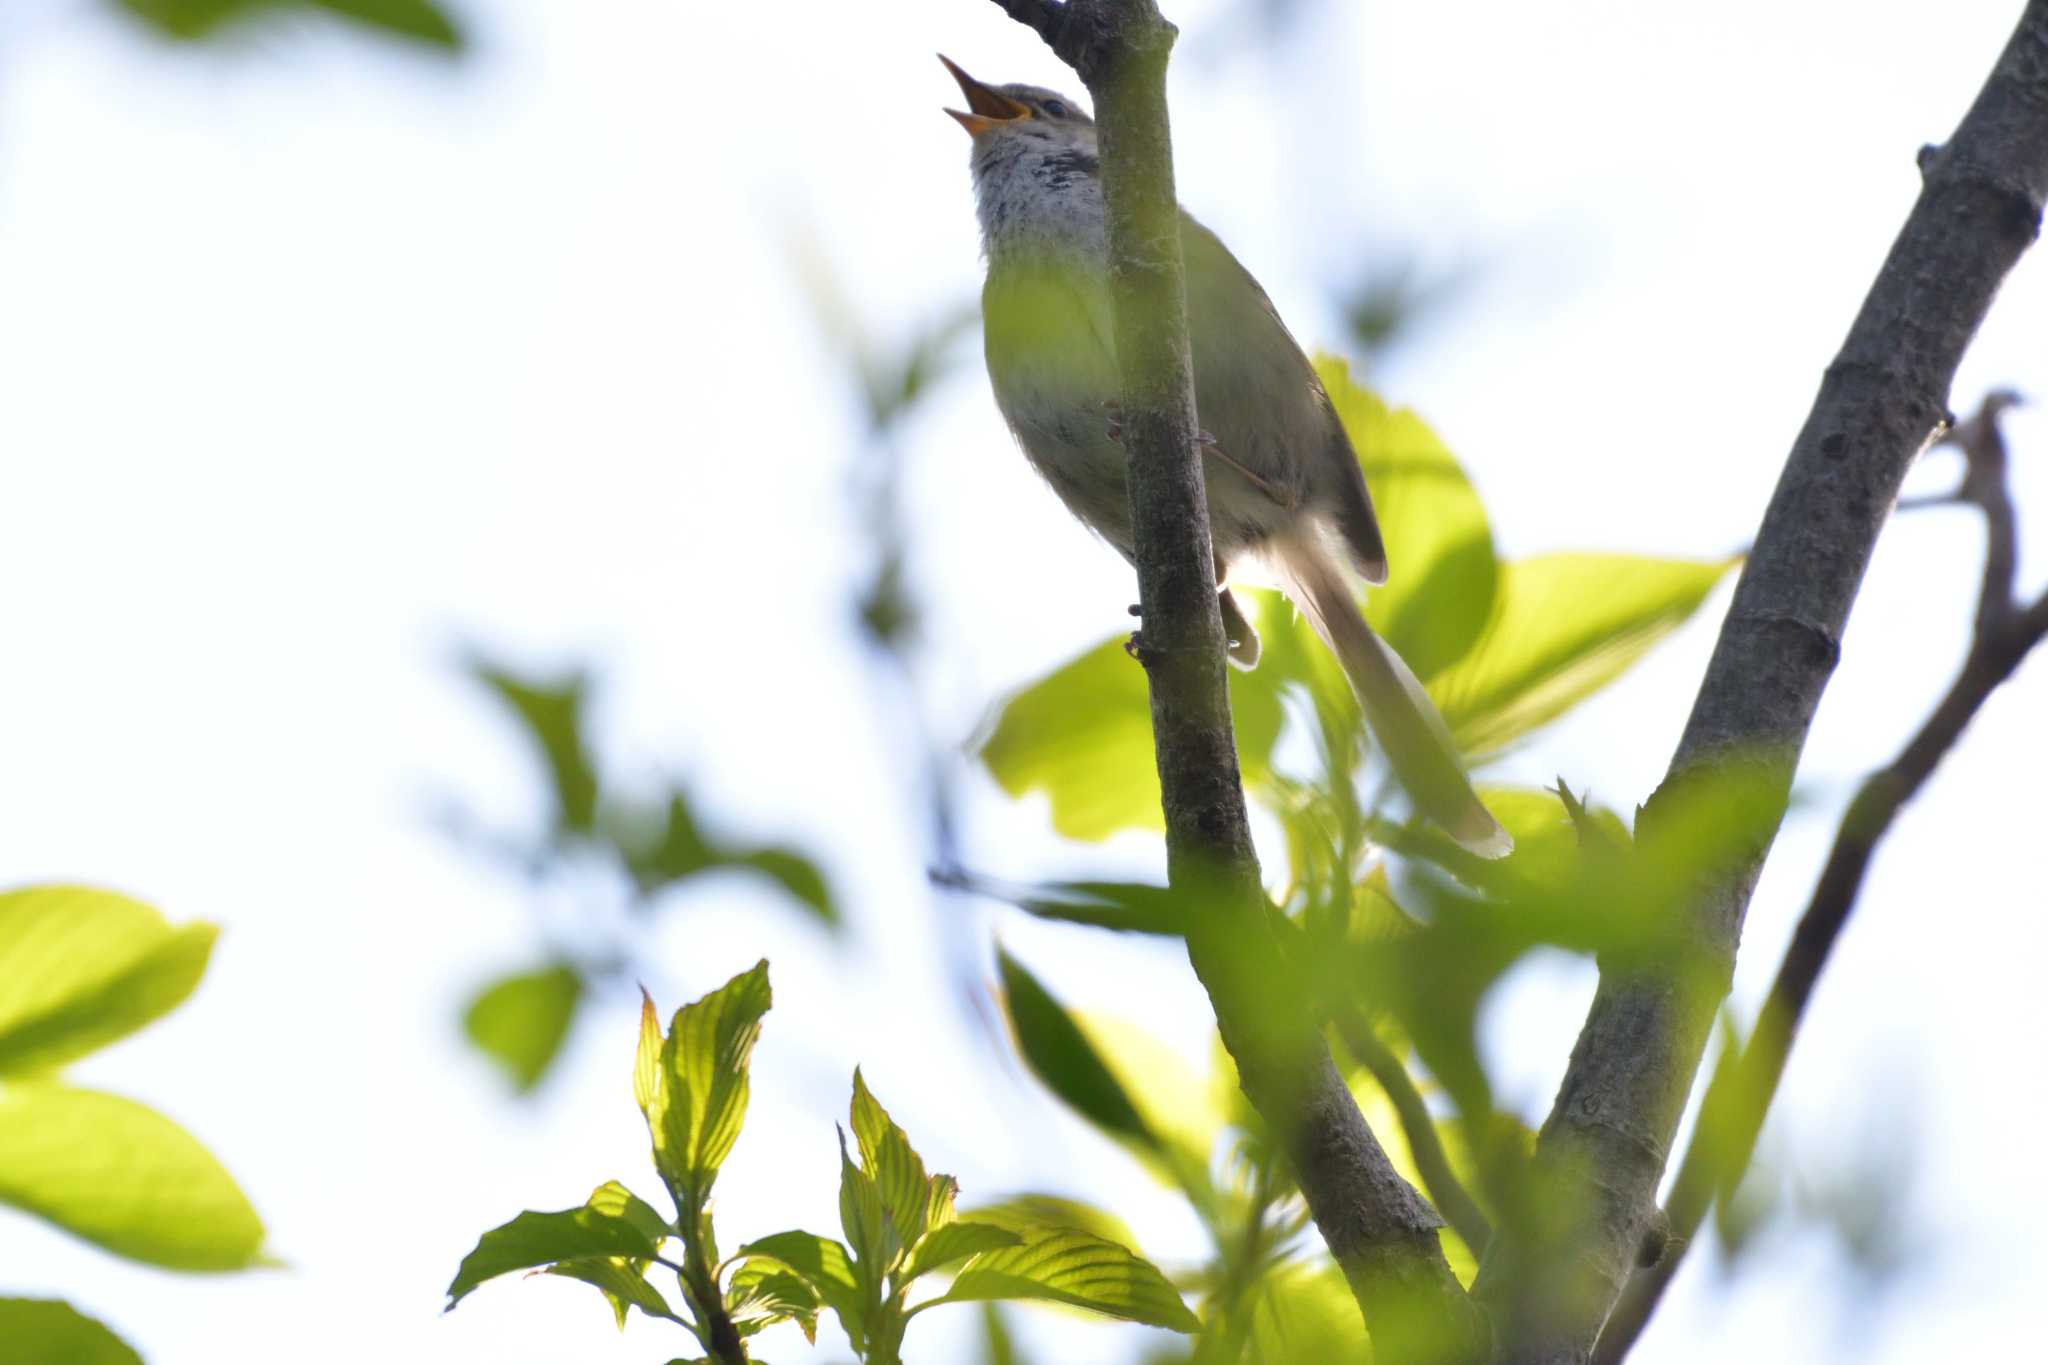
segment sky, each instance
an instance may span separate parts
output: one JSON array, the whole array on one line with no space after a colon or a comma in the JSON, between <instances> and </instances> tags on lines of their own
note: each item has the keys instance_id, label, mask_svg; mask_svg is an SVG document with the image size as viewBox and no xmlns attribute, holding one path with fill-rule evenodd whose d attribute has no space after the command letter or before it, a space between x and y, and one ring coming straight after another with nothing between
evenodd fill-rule
<instances>
[{"instance_id":1,"label":"sky","mask_svg":"<svg viewBox=\"0 0 2048 1365\"><path fill-rule=\"evenodd\" d=\"M533 666L601 663L600 747L635 778L681 774L724 830L807 845L835 871L853 926L831 943L764 888L731 879L681 892L657 923L650 988L670 1007L771 953L778 1001L756 1055L752 1120L719 1187L727 1240L836 1219L833 1125L855 1063L927 1157L977 1196L1048 1187L1116 1206L1162 1262L1199 1253L1187 1215L1007 1063L954 993L947 944L999 937L1071 1002L1136 1019L1198 1061L1210 1046L1207 1007L1176 954L930 897L907 773L846 610L863 551L846 492L860 448L853 400L794 262L821 259L876 335L901 340L974 296L981 270L954 94L935 49L990 79L1076 86L1034 36L983 2L813 7L766 35L758 9L642 0L474 5L475 50L454 66L317 24L175 51L83 0L38 0L0 16L0 616L9 679L0 724L0 885L87 879L226 928L207 983L177 1015L77 1070L185 1122L242 1180L288 1270L200 1280L133 1267L0 1211L0 1286L73 1298L165 1365L410 1353L436 1359L658 1361L683 1346L637 1317L622 1337L583 1286L508 1280L440 1317L441 1290L478 1233L522 1208L568 1207L605 1178L655 1185L627 1083L634 1019L623 999L587 1017L538 1103L513 1102L455 1032L464 993L534 953L527 889L437 834L432 813L452 797L507 828L539 820L539 790L510 733L457 672L466 640ZM1472 472L1506 555L1572 548L1713 557L1746 542L1822 372L1918 186L1913 152L1953 129L2019 6L1864 4L1318 6L1267 47L1219 0L1189 0L1170 90L1181 198L1259 275L1306 344L1342 344L1327 285L1403 258L1459 283L1370 381L1432 422ZM1900 1362L1988 1355L2016 1332L2048 1258L2027 1133L2048 1095L2027 1054L2045 949L2030 761L2048 749L2038 660L1994 700L1885 845L1800 1042L1768 1140L1815 1186L1889 1149L1923 1156L1902 1196L1921 1256L1881 1293L1847 1277L1823 1238L1789 1239L1760 1272L1726 1282L1699 1256L1638 1358ZM903 433L936 732L964 743L1002 694L1122 626L1129 571L1070 521L1009 446L972 352ZM1944 687L1963 650L1980 544L1974 518L1953 509L1904 516L1883 536L1803 764L1801 806L1757 890L1737 979L1738 1005L1760 998L1856 777L1890 756ZM1618 686L1501 765L1504 779L1572 785L1628 809L1662 776L1726 601L1721 597ZM1544 1111L1592 987L1580 964L1535 962L1492 1003L1488 1041L1507 1101ZM969 859L1011 876L1157 871L1155 843L1061 844L1037 801L1012 802L963 762ZM1954 388L1959 410L1997 384L2048 395L2048 275L2031 259L2010 280ZM2036 407L2011 420L2027 584L2039 589L2048 517L2048 417ZM1034 1318L1047 1359L1128 1361L1143 1332ZM933 1313L911 1335L912 1359L961 1359L965 1323ZM1943 488L1956 457L1935 453L1909 486Z\"/></svg>"}]
</instances>

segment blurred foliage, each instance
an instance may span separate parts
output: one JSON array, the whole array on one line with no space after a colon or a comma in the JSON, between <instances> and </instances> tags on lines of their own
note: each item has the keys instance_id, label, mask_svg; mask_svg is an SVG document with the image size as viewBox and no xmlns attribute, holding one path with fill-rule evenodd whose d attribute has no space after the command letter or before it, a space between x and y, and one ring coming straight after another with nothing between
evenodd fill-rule
<instances>
[{"instance_id":1,"label":"blurred foliage","mask_svg":"<svg viewBox=\"0 0 2048 1365\"><path fill-rule=\"evenodd\" d=\"M342 20L374 33L447 53L461 52L466 42L463 30L445 9L427 0L113 0L117 7L160 35L182 41L210 40L230 35L240 30L283 20L324 16Z\"/></svg>"},{"instance_id":2,"label":"blurred foliage","mask_svg":"<svg viewBox=\"0 0 2048 1365\"><path fill-rule=\"evenodd\" d=\"M154 908L116 893L79 886L44 885L0 893L0 1204L12 1205L121 1257L177 1271L234 1271L265 1264L263 1224L233 1178L199 1142L173 1121L134 1100L68 1085L61 1068L161 1018L187 999L205 972L218 929L206 923L174 927ZM0 1298L0 1359L110 1365L140 1360L111 1330L60 1302Z\"/></svg>"},{"instance_id":3,"label":"blurred foliage","mask_svg":"<svg viewBox=\"0 0 2048 1365\"><path fill-rule=\"evenodd\" d=\"M103 1324L80 1313L62 1301L0 1298L0 1341L6 1344L8 1359L40 1365L141 1365L142 1357Z\"/></svg>"},{"instance_id":4,"label":"blurred foliage","mask_svg":"<svg viewBox=\"0 0 2048 1365\"><path fill-rule=\"evenodd\" d=\"M1783 813L1781 773L1737 759L1673 785L1632 822L1571 792L1492 787L1481 793L1517 844L1506 860L1479 860L1360 785L1368 735L1337 663L1281 597L1254 599L1266 652L1256 670L1231 675L1231 698L1247 792L1277 820L1284 857L1267 864L1277 894L1268 928L1281 938L1291 971L1259 984L1276 1011L1308 1006L1346 1045L1339 1059L1366 1115L1402 1174L1453 1216L1443 1242L1453 1269L1469 1280L1484 1242L1495 1228L1530 1235L1581 1215L1560 1205L1532 1161L1536 1134L1497 1102L1478 1042L1487 997L1534 950L1557 949L1612 961L1686 959L1671 936L1677 902L1706 876L1770 837ZM1469 762L1497 754L1606 686L1700 607L1732 565L1597 554L1500 559L1483 506L1456 459L1415 414L1391 409L1328 359L1319 368L1356 448L1393 554L1393 575L1361 608L1416 670ZM1316 1240L1284 1152L1240 1093L1223 1051L1206 1086L1143 1031L1068 1008L1019 961L1000 958L1005 1004L1018 1054L1054 1095L1182 1197L1209 1233L1209 1259L1178 1277L1200 1300L1202 1328L1186 1352L1153 1360L1281 1362L1360 1358L1367 1346L1349 1289ZM979 757L1009 793L1044 792L1056 830L1086 840L1159 825L1147 683L1113 638L1024 688L1003 705ZM1003 886L957 870L952 879L1045 918L1134 932L1173 934L1203 911L1186 891L1102 881Z\"/></svg>"},{"instance_id":5,"label":"blurred foliage","mask_svg":"<svg viewBox=\"0 0 2048 1365\"><path fill-rule=\"evenodd\" d=\"M671 1220L617 1181L605 1182L580 1207L546 1213L527 1211L483 1235L447 1288L450 1309L488 1279L524 1269L577 1279L599 1289L621 1329L632 1308L688 1329L712 1362L736 1365L752 1360L751 1338L768 1327L791 1323L814 1345L820 1313L830 1310L859 1358L874 1365L900 1365L903 1336L914 1315L942 1303L1034 1299L1188 1333L1197 1325L1176 1290L1156 1268L1098 1229L1033 1215L1058 1211L1057 1204L1014 1205L999 1217L960 1217L955 1211L958 1183L949 1175L933 1174L855 1070L849 1120L854 1146L839 1132L841 1241L797 1229L756 1238L722 1260L713 1221L711 1187L741 1132L748 1106L750 1057L772 1000L766 961L677 1012L664 1033L651 1000L644 998L632 1088L649 1130L654 1164L676 1212ZM656 1264L673 1275L685 1309L679 1313L647 1275ZM944 1291L911 1304L910 1289L934 1275L951 1281ZM999 1319L989 1313L984 1326L1010 1359ZM681 1242L680 1261L664 1253L670 1241Z\"/></svg>"},{"instance_id":6,"label":"blurred foliage","mask_svg":"<svg viewBox=\"0 0 2048 1365\"><path fill-rule=\"evenodd\" d=\"M565 1043L581 1005L594 995L622 986L631 973L637 922L661 906L671 890L710 874L736 872L767 880L816 921L833 930L841 924L838 904L815 860L791 847L730 841L701 827L689 791L673 781L651 796L625 791L599 769L588 735L589 676L579 671L548 678L527 676L475 654L466 669L511 716L543 775L548 795L544 829L529 835L480 834L478 822L459 810L448 811L443 822L458 839L486 849L537 885L568 881L591 903L591 912L565 925L547 925L544 961L494 977L475 989L462 1014L464 1035L496 1064L521 1094L539 1086ZM623 897L629 922L623 929L606 921L597 908Z\"/></svg>"}]
</instances>

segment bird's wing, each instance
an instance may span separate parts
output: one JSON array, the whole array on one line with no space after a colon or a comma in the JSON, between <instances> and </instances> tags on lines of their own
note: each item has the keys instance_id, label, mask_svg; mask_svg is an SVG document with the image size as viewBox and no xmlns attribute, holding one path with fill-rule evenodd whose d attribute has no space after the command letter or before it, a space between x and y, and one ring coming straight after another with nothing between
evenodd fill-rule
<instances>
[{"instance_id":1,"label":"bird's wing","mask_svg":"<svg viewBox=\"0 0 2048 1365\"><path fill-rule=\"evenodd\" d=\"M1321 504L1333 518L1348 547L1354 567L1371 582L1383 582L1387 572L1385 548L1356 455L1314 368L1286 327L1265 291L1215 234L1183 212L1182 225L1190 330L1198 349L1194 357L1197 409L1203 428L1214 435L1222 452L1257 475L1267 486ZM1218 342L1210 354L1199 349L1203 336Z\"/></svg>"}]
</instances>

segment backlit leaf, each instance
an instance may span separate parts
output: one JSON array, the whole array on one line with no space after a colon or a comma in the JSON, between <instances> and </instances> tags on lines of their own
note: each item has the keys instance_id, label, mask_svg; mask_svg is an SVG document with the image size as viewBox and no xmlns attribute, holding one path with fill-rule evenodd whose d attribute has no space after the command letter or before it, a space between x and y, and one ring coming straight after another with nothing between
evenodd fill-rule
<instances>
[{"instance_id":1,"label":"backlit leaf","mask_svg":"<svg viewBox=\"0 0 2048 1365\"><path fill-rule=\"evenodd\" d=\"M780 1321L796 1321L808 1341L815 1343L817 1318L822 1299L807 1280L780 1262L769 1258L745 1259L732 1273L725 1296L726 1313L742 1336L748 1336Z\"/></svg>"},{"instance_id":2,"label":"backlit leaf","mask_svg":"<svg viewBox=\"0 0 2048 1365\"><path fill-rule=\"evenodd\" d=\"M53 1069L139 1029L174 1008L192 992L205 970L218 929L203 923L174 928L151 906L109 891L69 885L45 885L0 893L0 1074L22 1075Z\"/></svg>"},{"instance_id":3,"label":"backlit leaf","mask_svg":"<svg viewBox=\"0 0 2048 1365\"><path fill-rule=\"evenodd\" d=\"M942 1300L1043 1299L1177 1331L1194 1332L1200 1325L1171 1284L1151 1264L1124 1247L1078 1230L1026 1232L1020 1245L987 1251L969 1261Z\"/></svg>"},{"instance_id":4,"label":"backlit leaf","mask_svg":"<svg viewBox=\"0 0 2048 1365\"><path fill-rule=\"evenodd\" d=\"M513 1271L621 1258L645 1262L657 1251L653 1239L632 1219L586 1206L555 1212L522 1212L509 1222L483 1234L474 1250L464 1259L448 1289L448 1310L484 1281Z\"/></svg>"},{"instance_id":5,"label":"backlit leaf","mask_svg":"<svg viewBox=\"0 0 2048 1365\"><path fill-rule=\"evenodd\" d=\"M199 1142L171 1120L132 1100L47 1082L10 1082L0 1089L0 1201L31 1212L119 1255L160 1266L193 1271L239 1270L262 1263L263 1224L231 1176Z\"/></svg>"},{"instance_id":6,"label":"backlit leaf","mask_svg":"<svg viewBox=\"0 0 2048 1365\"><path fill-rule=\"evenodd\" d=\"M1021 1244L1022 1236L1015 1231L990 1222L960 1220L938 1229L926 1236L914 1250L902 1274L903 1281L907 1282L927 1273L940 1270L981 1252Z\"/></svg>"},{"instance_id":7,"label":"backlit leaf","mask_svg":"<svg viewBox=\"0 0 2048 1365\"><path fill-rule=\"evenodd\" d=\"M979 755L993 777L1012 797L1043 790L1049 800L1053 827L1068 838L1097 841L1124 829L1163 830L1146 678L1143 669L1127 655L1121 636L1089 650L1009 698ZM1283 719L1277 676L1232 670L1229 684L1240 763L1248 783L1262 776Z\"/></svg>"},{"instance_id":8,"label":"backlit leaf","mask_svg":"<svg viewBox=\"0 0 2048 1365\"><path fill-rule=\"evenodd\" d=\"M142 1358L110 1329L59 1300L0 1298L0 1343L5 1343L5 1358L35 1365L143 1365Z\"/></svg>"},{"instance_id":9,"label":"backlit leaf","mask_svg":"<svg viewBox=\"0 0 2048 1365\"><path fill-rule=\"evenodd\" d=\"M773 1002L766 959L710 994L676 1011L662 1048L659 1086L647 1113L657 1166L686 1216L704 1205L718 1170L736 1140L744 1120L749 1097L748 1061L765 1013Z\"/></svg>"},{"instance_id":10,"label":"backlit leaf","mask_svg":"<svg viewBox=\"0 0 2048 1365\"><path fill-rule=\"evenodd\" d=\"M1368 591L1366 615L1424 681L1466 652L1487 618L1500 573L1484 508L1458 461L1422 419L1409 409L1392 409L1378 396L1354 383L1343 360L1324 356L1316 367L1357 453L1389 555L1388 583Z\"/></svg>"},{"instance_id":11,"label":"backlit leaf","mask_svg":"<svg viewBox=\"0 0 2048 1365\"><path fill-rule=\"evenodd\" d=\"M1504 567L1500 591L1477 642L1463 659L1428 680L1428 687L1461 749L1472 756L1490 753L1557 716L1614 679L1699 607L1735 561L1676 561L1617 555L1561 554L1514 561Z\"/></svg>"},{"instance_id":12,"label":"backlit leaf","mask_svg":"<svg viewBox=\"0 0 2048 1365\"><path fill-rule=\"evenodd\" d=\"M844 1244L797 1229L756 1240L741 1247L738 1254L749 1257L768 1257L798 1272L826 1305L832 1308L856 1349L862 1349L865 1335L865 1303L851 1258Z\"/></svg>"},{"instance_id":13,"label":"backlit leaf","mask_svg":"<svg viewBox=\"0 0 2048 1365\"><path fill-rule=\"evenodd\" d=\"M883 1216L889 1220L899 1243L907 1248L924 1235L931 1222L933 1186L922 1162L905 1135L870 1092L858 1068L854 1072L851 1123L864 1167L876 1184Z\"/></svg>"},{"instance_id":14,"label":"backlit leaf","mask_svg":"<svg viewBox=\"0 0 2048 1365\"><path fill-rule=\"evenodd\" d=\"M646 1280L644 1272L647 1261L624 1257L581 1257L548 1265L543 1273L579 1280L598 1288L612 1308L617 1326L624 1330L629 1308L637 1307L652 1317L673 1320L676 1316L658 1290Z\"/></svg>"}]
</instances>

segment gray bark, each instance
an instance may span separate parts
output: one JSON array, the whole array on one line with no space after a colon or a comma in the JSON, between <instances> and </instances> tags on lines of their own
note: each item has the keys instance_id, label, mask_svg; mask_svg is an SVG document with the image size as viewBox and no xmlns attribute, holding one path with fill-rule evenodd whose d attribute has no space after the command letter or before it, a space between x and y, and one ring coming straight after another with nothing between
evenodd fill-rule
<instances>
[{"instance_id":1,"label":"gray bark","mask_svg":"<svg viewBox=\"0 0 2048 1365\"><path fill-rule=\"evenodd\" d=\"M1148 672L1171 884L1189 906L1188 948L1248 1097L1288 1152L1314 1218L1359 1301L1382 1359L1417 1365L1484 1354L1485 1324L1444 1261L1436 1212L1396 1173L1339 1075L1304 999L1281 988L1289 974L1266 922L1270 911L1252 844L1228 707L1225 655L1197 433L1165 85L1166 62L1176 32L1150 0L996 0L1008 13L1037 30L1080 75L1094 98L1106 199L1117 351L1122 374L1121 440L1126 452L1143 630L1135 651Z\"/></svg>"},{"instance_id":2,"label":"gray bark","mask_svg":"<svg viewBox=\"0 0 2048 1365\"><path fill-rule=\"evenodd\" d=\"M2048 0L2029 0L2011 41L1948 145L1922 151L1923 190L1824 381L1765 515L1667 779L1644 813L1642 832L1652 836L1671 795L1687 778L1730 765L1752 765L1783 793L1838 655L1842 631L1876 540L1911 463L1945 421L1956 367L2006 274L2037 235L2048 184ZM1769 846L1765 839L1691 899L1677 937L1688 946L1682 961L1603 963L1602 980L1538 1148L1557 1205L1582 1213L1566 1234L1509 1241L1490 1250L1476 1290L1494 1311L1512 1365L1577 1365L1585 1361L1655 1219L1654 1195L1719 1002L1724 998L1749 898Z\"/></svg>"}]
</instances>

